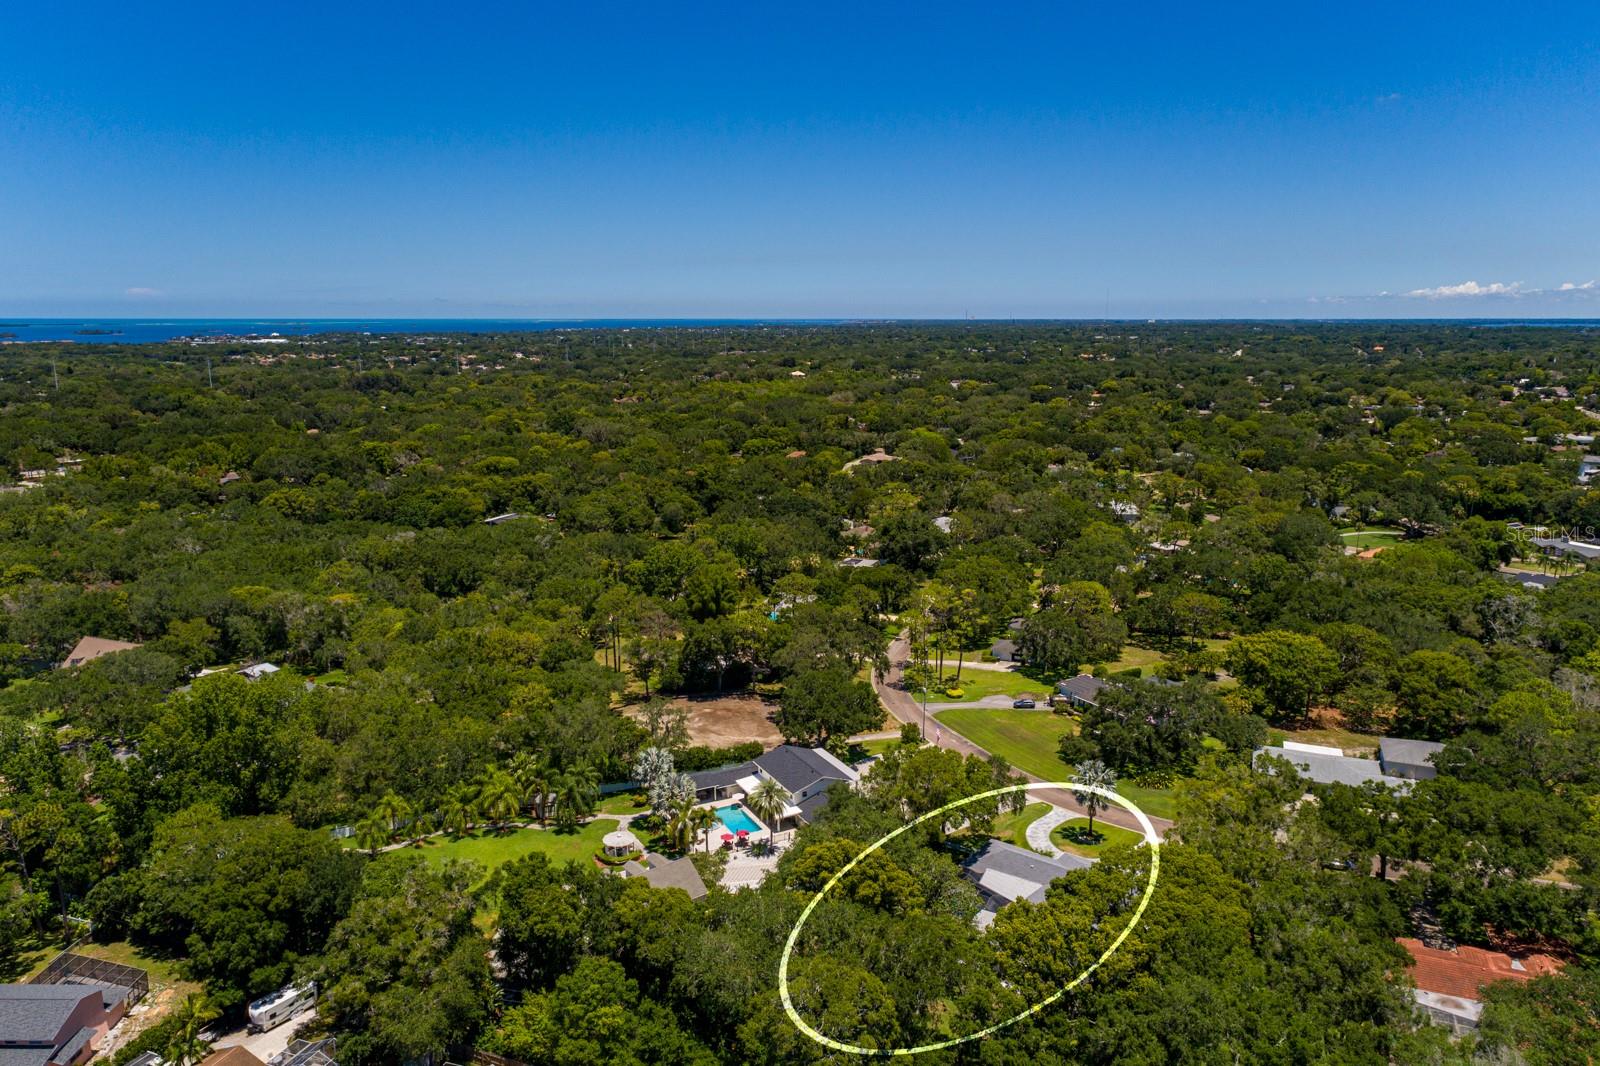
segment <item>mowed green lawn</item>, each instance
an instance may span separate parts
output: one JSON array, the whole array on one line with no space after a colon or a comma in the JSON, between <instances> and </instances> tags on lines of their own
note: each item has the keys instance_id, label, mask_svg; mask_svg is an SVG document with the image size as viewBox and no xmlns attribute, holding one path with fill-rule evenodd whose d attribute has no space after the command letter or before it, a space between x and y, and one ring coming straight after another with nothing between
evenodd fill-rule
<instances>
[{"instance_id":1,"label":"mowed green lawn","mask_svg":"<svg viewBox=\"0 0 1600 1066\"><path fill-rule=\"evenodd\" d=\"M1043 802L1030 802L1021 811L1003 814L996 818L989 835L993 837L1025 848L1029 847L1026 837L1026 828L1050 810L1050 804Z\"/></svg>"},{"instance_id":2,"label":"mowed green lawn","mask_svg":"<svg viewBox=\"0 0 1600 1066\"><path fill-rule=\"evenodd\" d=\"M967 708L963 707L937 712L936 719L990 752L1003 757L1019 768L1048 780L1062 778L1067 771L1056 753L1061 736L1076 731L1076 723L1072 718L1045 710L1017 710L1006 708Z\"/></svg>"},{"instance_id":3,"label":"mowed green lawn","mask_svg":"<svg viewBox=\"0 0 1600 1066\"><path fill-rule=\"evenodd\" d=\"M934 718L991 753L1003 756L1013 765L1045 780L1067 780L1072 770L1058 758L1057 747L1061 736L1078 728L1073 718L1043 710L1028 711L1024 710L961 707L937 712ZM1171 790L1143 788L1129 783L1119 783L1118 791L1153 817L1173 818L1174 806Z\"/></svg>"},{"instance_id":4,"label":"mowed green lawn","mask_svg":"<svg viewBox=\"0 0 1600 1066\"><path fill-rule=\"evenodd\" d=\"M1389 546L1399 541L1402 533L1397 529L1369 528L1341 534L1340 538L1343 545L1364 549L1379 546Z\"/></svg>"},{"instance_id":5,"label":"mowed green lawn","mask_svg":"<svg viewBox=\"0 0 1600 1066\"><path fill-rule=\"evenodd\" d=\"M941 689L930 689L927 698L929 703L968 702L989 696L1002 695L1012 699L1023 693L1031 694L1042 703L1053 689L1052 685L1028 677L1018 672L977 669L963 670L960 682L961 696L951 696ZM917 691L912 694L920 701L922 692ZM947 668L947 673L953 673L953 665Z\"/></svg>"},{"instance_id":6,"label":"mowed green lawn","mask_svg":"<svg viewBox=\"0 0 1600 1066\"><path fill-rule=\"evenodd\" d=\"M1143 835L1138 832L1109 824L1097 819L1094 825L1094 831L1102 835L1101 843L1083 846L1066 838L1064 831L1073 827L1088 828L1088 819L1072 819L1056 827L1051 834L1052 843L1064 851L1090 858L1098 858L1103 851L1110 847L1122 844L1137 844L1143 841Z\"/></svg>"},{"instance_id":7,"label":"mowed green lawn","mask_svg":"<svg viewBox=\"0 0 1600 1066\"><path fill-rule=\"evenodd\" d=\"M419 844L397 849L397 853L419 853L432 863L440 866L451 860L465 860L477 863L488 872L503 864L536 852L542 852L559 864L571 860L588 863L600 848L603 836L617 828L618 822L608 818L599 818L570 833L549 829L515 829L502 833L489 829L480 829L464 837L457 838L446 835L427 838Z\"/></svg>"}]
</instances>

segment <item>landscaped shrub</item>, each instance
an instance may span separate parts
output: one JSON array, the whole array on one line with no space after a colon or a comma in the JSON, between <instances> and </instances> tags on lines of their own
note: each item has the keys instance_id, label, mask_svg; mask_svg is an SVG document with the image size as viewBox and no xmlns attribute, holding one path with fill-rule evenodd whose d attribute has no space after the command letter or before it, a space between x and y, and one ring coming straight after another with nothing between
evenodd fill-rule
<instances>
[{"instance_id":1,"label":"landscaped shrub","mask_svg":"<svg viewBox=\"0 0 1600 1066\"><path fill-rule=\"evenodd\" d=\"M717 767L727 764L748 761L762 754L765 748L758 742L750 742L726 747L691 746L674 753L674 767L678 772L690 773Z\"/></svg>"},{"instance_id":2,"label":"landscaped shrub","mask_svg":"<svg viewBox=\"0 0 1600 1066\"><path fill-rule=\"evenodd\" d=\"M633 851L624 856L619 857L607 855L603 847L595 852L595 859L607 867L619 867L629 862L636 862L642 860L644 852L638 850Z\"/></svg>"}]
</instances>

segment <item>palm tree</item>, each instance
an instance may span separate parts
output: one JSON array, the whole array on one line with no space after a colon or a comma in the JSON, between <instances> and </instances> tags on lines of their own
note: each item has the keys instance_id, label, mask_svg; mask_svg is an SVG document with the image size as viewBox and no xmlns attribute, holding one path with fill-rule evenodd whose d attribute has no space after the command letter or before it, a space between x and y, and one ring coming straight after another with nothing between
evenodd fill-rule
<instances>
[{"instance_id":1,"label":"palm tree","mask_svg":"<svg viewBox=\"0 0 1600 1066\"><path fill-rule=\"evenodd\" d=\"M512 775L523 792L523 798L532 808L541 825L548 823L548 802L555 771L547 760L535 754L526 752L517 754L513 761L511 769Z\"/></svg>"},{"instance_id":2,"label":"palm tree","mask_svg":"<svg viewBox=\"0 0 1600 1066\"><path fill-rule=\"evenodd\" d=\"M477 798L475 791L470 785L458 785L447 794L439 809L439 821L441 828L458 836L464 836L471 830Z\"/></svg>"},{"instance_id":3,"label":"palm tree","mask_svg":"<svg viewBox=\"0 0 1600 1066\"><path fill-rule=\"evenodd\" d=\"M689 816L689 825L694 836L704 833L706 837L707 853L712 852L710 831L713 826L719 824L719 820L713 810L708 807L694 807Z\"/></svg>"},{"instance_id":4,"label":"palm tree","mask_svg":"<svg viewBox=\"0 0 1600 1066\"><path fill-rule=\"evenodd\" d=\"M195 1066L210 1053L210 1044L201 1037L205 1025L219 1015L220 1011L212 1005L204 992L191 992L186 996L176 1015L180 1022L179 1030L165 1050L165 1057L170 1066Z\"/></svg>"},{"instance_id":5,"label":"palm tree","mask_svg":"<svg viewBox=\"0 0 1600 1066\"><path fill-rule=\"evenodd\" d=\"M673 813L666 827L667 837L674 851L683 852L690 849L696 832L695 823L697 819L695 812L697 808L692 797L683 802Z\"/></svg>"},{"instance_id":6,"label":"palm tree","mask_svg":"<svg viewBox=\"0 0 1600 1066\"><path fill-rule=\"evenodd\" d=\"M358 846L375 857L379 851L391 838L392 834L390 828L378 814L374 814L357 823L354 829L354 838Z\"/></svg>"},{"instance_id":7,"label":"palm tree","mask_svg":"<svg viewBox=\"0 0 1600 1066\"><path fill-rule=\"evenodd\" d=\"M521 811L521 791L510 775L502 771L492 771L484 782L479 792L480 811L500 828Z\"/></svg>"},{"instance_id":8,"label":"palm tree","mask_svg":"<svg viewBox=\"0 0 1600 1066\"><path fill-rule=\"evenodd\" d=\"M789 794L781 785L769 778L764 778L745 799L746 806L759 818L768 824L770 830L775 833L777 829L777 824L789 802Z\"/></svg>"},{"instance_id":9,"label":"palm tree","mask_svg":"<svg viewBox=\"0 0 1600 1066\"><path fill-rule=\"evenodd\" d=\"M576 762L553 781L557 810L558 823L566 827L576 826L578 819L591 814L598 802L599 792L599 776L597 771L586 763Z\"/></svg>"},{"instance_id":10,"label":"palm tree","mask_svg":"<svg viewBox=\"0 0 1600 1066\"><path fill-rule=\"evenodd\" d=\"M380 798L372 815L388 827L390 837L397 835L401 826L409 820L412 814L412 808L404 798L391 791Z\"/></svg>"},{"instance_id":11,"label":"palm tree","mask_svg":"<svg viewBox=\"0 0 1600 1066\"><path fill-rule=\"evenodd\" d=\"M1100 760L1094 759L1081 762L1075 766L1073 778L1076 783L1115 792L1117 782L1114 772ZM1084 807L1089 819L1088 830L1093 833L1093 822L1096 814L1110 806L1112 802L1099 793L1074 788L1073 794L1078 803Z\"/></svg>"}]
</instances>

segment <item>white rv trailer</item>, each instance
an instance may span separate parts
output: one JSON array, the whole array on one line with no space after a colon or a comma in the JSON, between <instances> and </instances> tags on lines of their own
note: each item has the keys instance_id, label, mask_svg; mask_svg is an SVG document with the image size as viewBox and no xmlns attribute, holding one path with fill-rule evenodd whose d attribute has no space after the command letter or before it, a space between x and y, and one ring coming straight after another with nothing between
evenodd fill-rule
<instances>
[{"instance_id":1,"label":"white rv trailer","mask_svg":"<svg viewBox=\"0 0 1600 1066\"><path fill-rule=\"evenodd\" d=\"M268 994L250 1003L248 1008L249 1028L253 1033L269 1030L313 1007L316 1001L317 988L314 982L308 982L302 985L290 985Z\"/></svg>"}]
</instances>

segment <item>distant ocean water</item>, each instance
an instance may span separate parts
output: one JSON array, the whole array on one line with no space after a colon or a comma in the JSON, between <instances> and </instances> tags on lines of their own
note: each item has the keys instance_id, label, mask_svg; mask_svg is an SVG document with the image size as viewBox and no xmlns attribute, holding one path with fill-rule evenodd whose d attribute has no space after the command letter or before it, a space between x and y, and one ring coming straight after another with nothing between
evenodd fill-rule
<instances>
[{"instance_id":1,"label":"distant ocean water","mask_svg":"<svg viewBox=\"0 0 1600 1066\"><path fill-rule=\"evenodd\" d=\"M930 324L955 324L960 320L864 319L453 319L403 318L295 319L244 318L224 319L86 318L81 319L6 317L0 314L0 343L36 341L125 344L162 342L186 337L305 336L334 333L404 334L408 335L521 333L569 330L843 325L854 322L926 322ZM1318 324L1373 325L1452 325L1482 328L1600 328L1600 319L1350 319L1272 320L1220 319L1120 320L1008 319L963 321L964 325L997 324L1025 325L1030 323L1066 325L1243 322L1314 322Z\"/></svg>"},{"instance_id":2,"label":"distant ocean water","mask_svg":"<svg viewBox=\"0 0 1600 1066\"><path fill-rule=\"evenodd\" d=\"M440 333L509 333L588 329L756 327L766 325L833 325L844 321L836 319L785 320L781 319L595 319L591 320L515 319L48 319L0 317L0 341L68 341L82 343L152 343L187 337L261 336L303 336L332 333L428 334Z\"/></svg>"}]
</instances>

